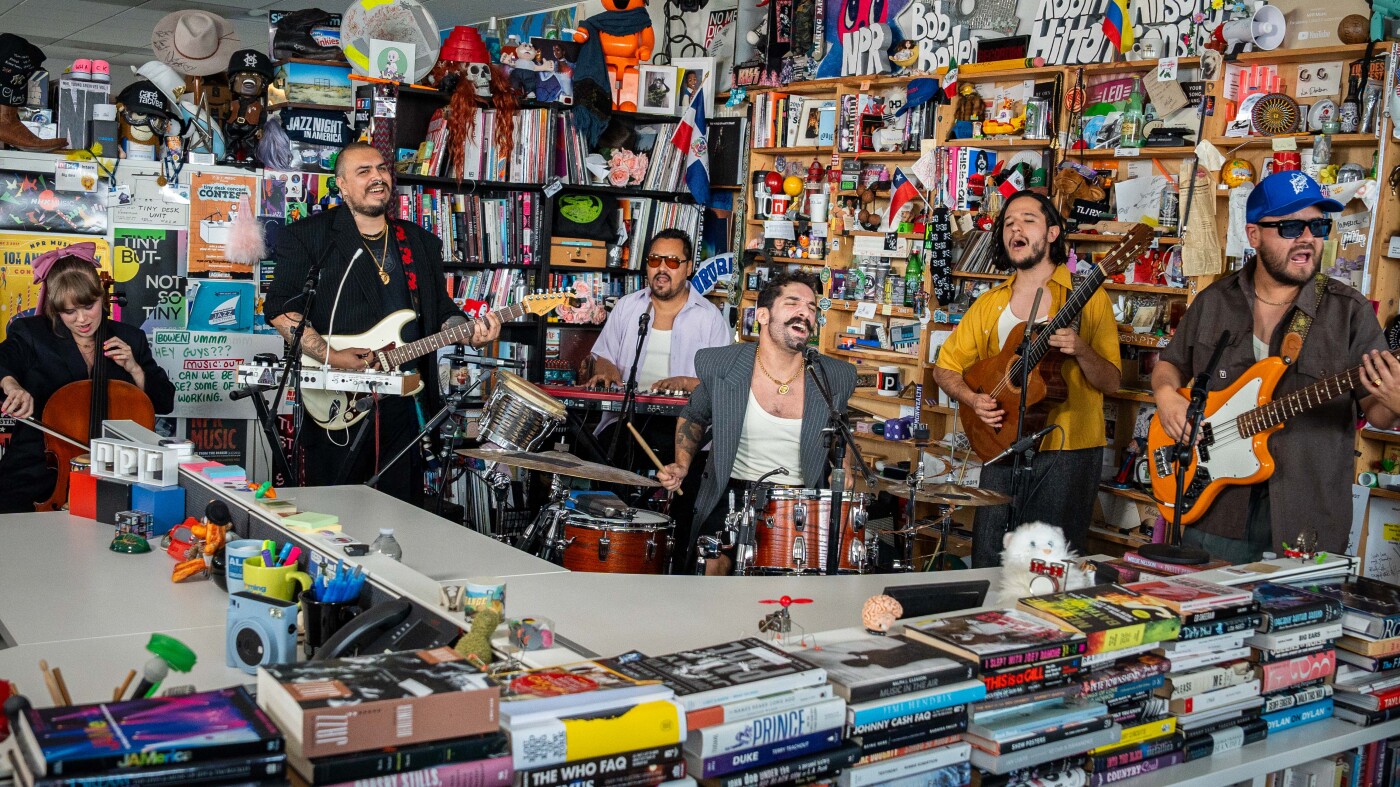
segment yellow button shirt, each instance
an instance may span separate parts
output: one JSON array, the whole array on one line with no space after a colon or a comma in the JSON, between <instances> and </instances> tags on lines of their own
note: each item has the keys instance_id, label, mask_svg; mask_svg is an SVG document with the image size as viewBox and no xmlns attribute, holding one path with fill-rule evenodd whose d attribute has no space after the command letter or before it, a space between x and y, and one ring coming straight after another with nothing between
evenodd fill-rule
<instances>
[{"instance_id":1,"label":"yellow button shirt","mask_svg":"<svg viewBox=\"0 0 1400 787\"><path fill-rule=\"evenodd\" d=\"M976 362L996 355L1002 349L998 342L997 328L1002 312L1009 306L1015 274L976 299L940 350L936 366L961 374ZM1088 383L1077 362L1069 357L1061 367L1068 391L1068 398L1050 408L1048 424L1059 425L1064 430L1063 442L1059 431L1051 433L1042 443L1041 450L1057 449L1074 450L1105 446L1105 417L1103 411L1103 394ZM1121 370L1120 350L1117 326L1108 297L1102 289L1090 297L1081 314L1079 334L1095 352ZM1051 299L1049 314L1053 315L1062 308L1073 288L1072 276L1064 265L1057 265L1046 290Z\"/></svg>"}]
</instances>

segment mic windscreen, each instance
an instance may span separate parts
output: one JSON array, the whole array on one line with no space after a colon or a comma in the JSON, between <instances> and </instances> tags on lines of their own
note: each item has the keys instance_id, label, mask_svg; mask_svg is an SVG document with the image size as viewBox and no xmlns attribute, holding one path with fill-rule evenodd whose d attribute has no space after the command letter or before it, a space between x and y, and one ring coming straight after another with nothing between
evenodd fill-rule
<instances>
[{"instance_id":1,"label":"mic windscreen","mask_svg":"<svg viewBox=\"0 0 1400 787\"><path fill-rule=\"evenodd\" d=\"M367 412L373 405L374 401L372 397L367 396L357 400L352 407L357 412Z\"/></svg>"},{"instance_id":2,"label":"mic windscreen","mask_svg":"<svg viewBox=\"0 0 1400 787\"><path fill-rule=\"evenodd\" d=\"M232 521L231 513L226 503L221 500L216 499L210 501L205 510L205 518L208 522L222 526L231 526Z\"/></svg>"}]
</instances>

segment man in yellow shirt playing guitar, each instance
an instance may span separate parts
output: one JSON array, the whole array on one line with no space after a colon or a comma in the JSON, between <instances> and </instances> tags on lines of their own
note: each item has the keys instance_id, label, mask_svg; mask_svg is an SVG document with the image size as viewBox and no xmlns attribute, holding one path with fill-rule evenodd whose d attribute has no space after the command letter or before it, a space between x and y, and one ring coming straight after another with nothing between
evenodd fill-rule
<instances>
[{"instance_id":1,"label":"man in yellow shirt playing guitar","mask_svg":"<svg viewBox=\"0 0 1400 787\"><path fill-rule=\"evenodd\" d=\"M1214 558L1240 563L1258 559L1263 551L1281 552L1281 542L1295 543L1301 533L1316 550L1344 552L1350 525L1355 423L1358 412L1378 428L1392 428L1400 419L1400 363L1388 352L1371 303L1354 288L1320 273L1322 246L1333 226L1326 214L1341 212L1343 205L1327 197L1313 179L1298 170L1272 173L1255 187L1247 201L1247 238L1258 256L1238 271L1219 279L1196 297L1151 375L1157 410L1148 442L1154 492L1170 521L1177 482L1167 453L1185 429L1188 401L1181 388L1204 371L1211 391L1197 443L1197 462L1182 512L1184 545L1206 550ZM1218 342L1228 333L1218 366L1207 368Z\"/></svg>"}]
</instances>

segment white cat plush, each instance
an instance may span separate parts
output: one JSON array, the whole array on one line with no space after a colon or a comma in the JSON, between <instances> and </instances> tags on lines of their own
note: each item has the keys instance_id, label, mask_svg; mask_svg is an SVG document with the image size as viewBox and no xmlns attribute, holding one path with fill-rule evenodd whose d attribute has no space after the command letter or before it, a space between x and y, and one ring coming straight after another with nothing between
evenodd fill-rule
<instances>
[{"instance_id":1,"label":"white cat plush","mask_svg":"<svg viewBox=\"0 0 1400 787\"><path fill-rule=\"evenodd\" d=\"M1055 592L1054 583L1049 577L1030 571L1031 560L1038 559L1049 563L1056 562L1064 563L1069 567L1061 581L1060 590L1078 589L1092 584L1092 574L1080 570L1077 562L1078 556L1069 546L1061 528L1042 522L1027 522L1003 537L1004 550L1001 555L1002 573L1000 586L990 603L1000 608L1014 608L1018 599Z\"/></svg>"}]
</instances>

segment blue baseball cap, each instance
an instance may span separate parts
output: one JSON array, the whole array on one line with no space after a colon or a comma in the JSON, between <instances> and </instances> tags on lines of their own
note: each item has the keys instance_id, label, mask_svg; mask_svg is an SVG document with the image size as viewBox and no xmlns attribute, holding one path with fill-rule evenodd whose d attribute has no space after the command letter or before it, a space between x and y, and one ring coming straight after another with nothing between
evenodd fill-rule
<instances>
[{"instance_id":1,"label":"blue baseball cap","mask_svg":"<svg viewBox=\"0 0 1400 787\"><path fill-rule=\"evenodd\" d=\"M1284 216L1314 205L1318 206L1324 213L1339 213L1345 208L1341 203L1326 196L1317 182L1310 176L1300 171L1285 171L1273 173L1259 182L1247 198L1246 218L1248 223L1256 223L1270 216Z\"/></svg>"}]
</instances>

